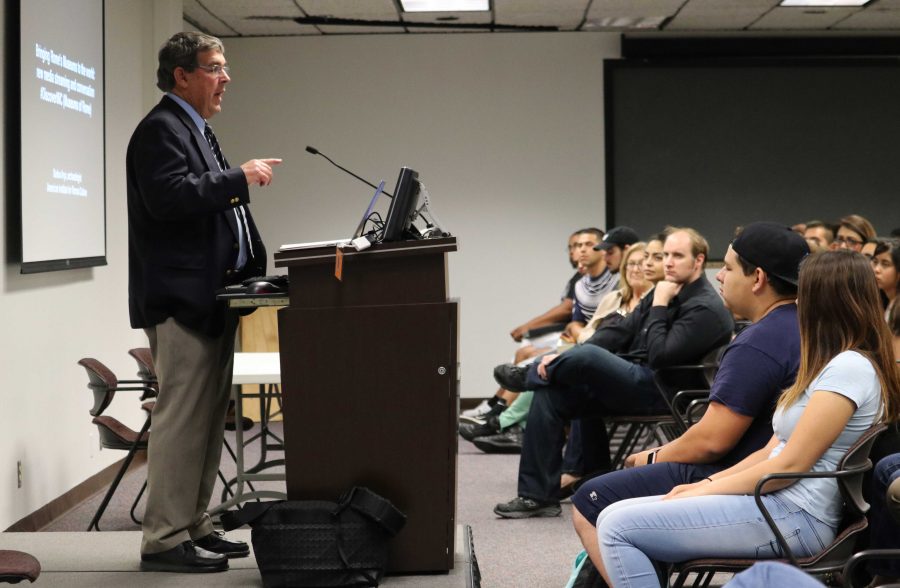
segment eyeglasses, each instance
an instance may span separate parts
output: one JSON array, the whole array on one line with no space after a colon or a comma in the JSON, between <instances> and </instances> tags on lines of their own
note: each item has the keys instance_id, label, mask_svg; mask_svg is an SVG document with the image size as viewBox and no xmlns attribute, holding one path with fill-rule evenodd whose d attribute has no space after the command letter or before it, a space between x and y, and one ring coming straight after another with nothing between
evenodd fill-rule
<instances>
[{"instance_id":1,"label":"eyeglasses","mask_svg":"<svg viewBox=\"0 0 900 588\"><path fill-rule=\"evenodd\" d=\"M212 65L197 65L196 68L201 69L218 77L230 74L230 67L226 65L214 64Z\"/></svg>"},{"instance_id":2,"label":"eyeglasses","mask_svg":"<svg viewBox=\"0 0 900 588\"><path fill-rule=\"evenodd\" d=\"M836 237L834 241L839 244L845 244L852 247L861 246L864 242L860 240L850 237L840 236Z\"/></svg>"},{"instance_id":3,"label":"eyeglasses","mask_svg":"<svg viewBox=\"0 0 900 588\"><path fill-rule=\"evenodd\" d=\"M626 263L626 268L630 269L641 268L642 266L642 262L640 261L631 261Z\"/></svg>"}]
</instances>

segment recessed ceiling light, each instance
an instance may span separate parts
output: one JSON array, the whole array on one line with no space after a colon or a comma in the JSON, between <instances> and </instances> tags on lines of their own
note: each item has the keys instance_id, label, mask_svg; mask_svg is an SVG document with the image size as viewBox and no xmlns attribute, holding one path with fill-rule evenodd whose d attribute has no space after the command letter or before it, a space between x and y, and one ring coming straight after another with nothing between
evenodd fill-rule
<instances>
[{"instance_id":1,"label":"recessed ceiling light","mask_svg":"<svg viewBox=\"0 0 900 588\"><path fill-rule=\"evenodd\" d=\"M404 12L454 12L485 11L489 11L489 0L401 0L401 4Z\"/></svg>"},{"instance_id":2,"label":"recessed ceiling light","mask_svg":"<svg viewBox=\"0 0 900 588\"><path fill-rule=\"evenodd\" d=\"M584 25L584 30L607 29L659 29L662 24L667 20L666 16L653 16L649 17L606 17L588 20Z\"/></svg>"},{"instance_id":3,"label":"recessed ceiling light","mask_svg":"<svg viewBox=\"0 0 900 588\"><path fill-rule=\"evenodd\" d=\"M872 0L782 0L779 6L786 7L857 7L864 6Z\"/></svg>"}]
</instances>

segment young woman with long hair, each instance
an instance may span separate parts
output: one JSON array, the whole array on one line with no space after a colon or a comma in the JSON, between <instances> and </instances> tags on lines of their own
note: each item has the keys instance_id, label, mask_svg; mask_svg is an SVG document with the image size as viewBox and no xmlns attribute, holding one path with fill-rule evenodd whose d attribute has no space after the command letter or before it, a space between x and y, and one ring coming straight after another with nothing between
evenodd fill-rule
<instances>
[{"instance_id":1,"label":"young woman with long hair","mask_svg":"<svg viewBox=\"0 0 900 588\"><path fill-rule=\"evenodd\" d=\"M733 466L698 483L678 486L667 495L621 501L605 509L597 520L598 534L607 581L614 587L660 586L654 562L676 562L702 557L773 558L781 554L751 495L759 478L771 472L832 471L843 454L870 426L881 421L896 422L900 408L900 374L894 361L891 342L870 264L862 255L848 251L828 251L808 257L801 268L798 292L798 315L801 338L801 361L796 381L779 400L773 420L774 435L766 447ZM807 479L798 481L778 480L766 485L763 501L797 556L815 555L831 542L840 523L842 500L835 479Z\"/></svg>"},{"instance_id":2,"label":"young woman with long hair","mask_svg":"<svg viewBox=\"0 0 900 588\"><path fill-rule=\"evenodd\" d=\"M885 311L885 318L887 318L890 307L895 302L900 284L900 240L881 240L876 243L871 261L877 284L882 294L882 300Z\"/></svg>"}]
</instances>

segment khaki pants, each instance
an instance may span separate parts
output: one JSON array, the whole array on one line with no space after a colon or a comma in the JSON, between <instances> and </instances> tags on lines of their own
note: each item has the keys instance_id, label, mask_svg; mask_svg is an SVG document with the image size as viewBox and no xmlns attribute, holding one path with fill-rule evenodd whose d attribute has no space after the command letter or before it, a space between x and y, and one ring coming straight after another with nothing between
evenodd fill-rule
<instances>
[{"instance_id":1,"label":"khaki pants","mask_svg":"<svg viewBox=\"0 0 900 588\"><path fill-rule=\"evenodd\" d=\"M214 530L207 511L219 467L224 435L224 423L231 390L234 342L238 319L236 313L228 312L224 333L216 339L189 329L170 318L154 327L146 329L159 382L159 394L152 416L151 434L148 450L148 497L143 523L142 554L166 551L187 540L204 537Z\"/></svg>"}]
</instances>

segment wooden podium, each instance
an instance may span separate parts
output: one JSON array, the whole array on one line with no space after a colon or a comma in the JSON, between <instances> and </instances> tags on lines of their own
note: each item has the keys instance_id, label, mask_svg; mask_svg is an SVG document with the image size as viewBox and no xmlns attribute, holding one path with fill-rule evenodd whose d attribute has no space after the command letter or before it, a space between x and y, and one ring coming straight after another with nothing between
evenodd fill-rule
<instances>
[{"instance_id":1,"label":"wooden podium","mask_svg":"<svg viewBox=\"0 0 900 588\"><path fill-rule=\"evenodd\" d=\"M278 311L288 499L335 499L354 485L364 485L392 502L408 516L405 528L392 540L388 573L445 572L453 568L456 499L457 347L458 305L447 299L446 253L457 250L455 237L381 244L360 252L344 249L342 281L335 278L335 247L293 250L275 253L275 267L287 267L290 279L289 306Z\"/></svg>"}]
</instances>

